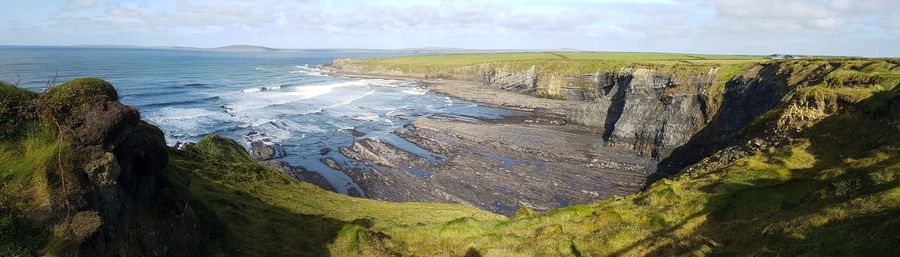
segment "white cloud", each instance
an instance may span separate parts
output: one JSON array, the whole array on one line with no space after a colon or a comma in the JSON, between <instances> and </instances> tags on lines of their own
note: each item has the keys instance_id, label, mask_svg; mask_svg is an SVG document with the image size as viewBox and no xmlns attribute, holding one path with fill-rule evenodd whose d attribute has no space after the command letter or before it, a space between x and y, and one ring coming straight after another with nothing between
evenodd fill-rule
<instances>
[{"instance_id":1,"label":"white cloud","mask_svg":"<svg viewBox=\"0 0 900 257\"><path fill-rule=\"evenodd\" d=\"M98 0L67 0L67 5L71 7L82 8L96 7L98 4Z\"/></svg>"},{"instance_id":2,"label":"white cloud","mask_svg":"<svg viewBox=\"0 0 900 257\"><path fill-rule=\"evenodd\" d=\"M49 11L46 20L7 25L38 34L65 34L70 38L101 40L108 35L158 40L150 42L137 40L129 44L145 45L160 41L168 45L196 45L198 41L207 46L241 43L254 43L285 46L352 47L411 47L444 46L479 48L560 48L567 47L601 50L756 53L778 52L838 54L899 52L897 48L871 52L867 47L886 47L900 38L900 0L658 0L627 1L623 0L515 1L432 0L364 1L298 0L290 1L266 0L163 0L155 1L119 0L99 3L95 0L67 0L71 6ZM71 11L75 6L80 6L84 10Z\"/></svg>"}]
</instances>

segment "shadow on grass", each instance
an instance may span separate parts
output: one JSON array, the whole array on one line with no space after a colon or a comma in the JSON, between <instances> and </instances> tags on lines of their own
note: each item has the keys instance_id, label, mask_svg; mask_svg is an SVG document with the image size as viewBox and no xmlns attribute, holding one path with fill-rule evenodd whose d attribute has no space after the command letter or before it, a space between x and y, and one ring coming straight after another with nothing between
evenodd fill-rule
<instances>
[{"instance_id":1,"label":"shadow on grass","mask_svg":"<svg viewBox=\"0 0 900 257\"><path fill-rule=\"evenodd\" d=\"M328 246L336 240L339 231L348 223L321 216L304 214L270 204L246 192L252 192L254 184L240 189L246 183L278 183L277 180L252 181L253 179L274 172L253 163L242 165L223 165L223 163L212 163L202 157L179 151L171 151L172 161L168 169L168 176L184 195L191 199L191 207L200 219L205 230L212 235L214 242L207 242L212 245L209 255L250 256L329 256ZM226 182L222 181L235 178L239 182Z\"/></svg>"},{"instance_id":2,"label":"shadow on grass","mask_svg":"<svg viewBox=\"0 0 900 257\"><path fill-rule=\"evenodd\" d=\"M900 186L898 178L900 134L889 125L872 117L859 114L836 114L812 126L803 133L810 144L805 150L817 159L812 168L790 170L791 178L782 180L764 179L734 182L719 181L700 190L715 195L700 212L685 219L680 223L657 232L608 256L619 256L640 249L640 256L667 256L693 254L720 256L748 255L765 256L898 256L900 250L900 208L889 203L897 200L889 195ZM690 220L702 215L708 216L696 228L681 230Z\"/></svg>"},{"instance_id":3,"label":"shadow on grass","mask_svg":"<svg viewBox=\"0 0 900 257\"><path fill-rule=\"evenodd\" d=\"M338 232L346 223L341 221L320 216L302 214L277 206L272 205L241 191L228 192L224 190L210 188L215 185L211 183L199 201L203 201L205 205L224 221L223 225L227 228L225 236L230 241L238 244L225 246L229 251L241 256L328 256L328 245L335 241ZM210 183L211 181L195 181L195 183Z\"/></svg>"}]
</instances>

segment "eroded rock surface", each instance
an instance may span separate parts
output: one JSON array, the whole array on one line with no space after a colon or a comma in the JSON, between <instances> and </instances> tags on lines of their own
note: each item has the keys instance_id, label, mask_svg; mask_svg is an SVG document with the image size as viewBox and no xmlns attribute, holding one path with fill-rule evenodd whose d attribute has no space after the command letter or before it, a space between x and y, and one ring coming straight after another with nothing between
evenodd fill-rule
<instances>
[{"instance_id":1,"label":"eroded rock surface","mask_svg":"<svg viewBox=\"0 0 900 257\"><path fill-rule=\"evenodd\" d=\"M389 144L369 139L358 141L351 147L341 149L342 153L352 159L373 165L367 169L345 169L346 173L357 182L370 198L398 201L428 201L460 203L508 215L523 207L539 210L546 210L567 205L594 202L611 196L628 194L641 188L653 165L651 161L628 152L606 147L597 133L585 127L494 122L472 122L425 119L415 121L409 131L401 130L394 133L439 157L439 162L431 162L426 158Z\"/></svg>"}]
</instances>

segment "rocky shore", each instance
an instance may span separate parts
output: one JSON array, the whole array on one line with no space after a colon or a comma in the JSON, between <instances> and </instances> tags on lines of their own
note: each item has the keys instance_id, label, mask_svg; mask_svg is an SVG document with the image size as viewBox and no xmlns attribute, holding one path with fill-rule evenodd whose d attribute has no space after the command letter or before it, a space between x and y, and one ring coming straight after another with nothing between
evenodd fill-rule
<instances>
[{"instance_id":1,"label":"rocky shore","mask_svg":"<svg viewBox=\"0 0 900 257\"><path fill-rule=\"evenodd\" d=\"M388 144L371 140L358 141L351 147L342 149L342 153L355 160L376 165L367 170L350 170L346 172L373 198L394 201L424 201L462 203L510 216L522 207L538 210L548 210L562 206L593 202L615 195L624 195L641 189L654 163L629 152L605 147L596 133L586 128L562 125L528 124L521 121L484 121L472 122L449 120L419 119L408 129L395 131L397 135L421 148L441 156L433 162Z\"/></svg>"},{"instance_id":2,"label":"rocky shore","mask_svg":"<svg viewBox=\"0 0 900 257\"><path fill-rule=\"evenodd\" d=\"M410 201L460 203L511 216L522 207L542 211L570 205L594 202L616 195L626 195L640 190L655 171L655 161L632 150L609 147L603 138L602 129L568 122L566 115L579 104L573 101L540 98L487 86L470 81L435 79L416 80L433 92L486 105L523 111L528 115L495 120L461 120L420 118L404 129L397 130L393 133L411 144L399 146L386 141L367 139L358 140L352 145L338 150L353 162L328 166L338 166L362 188L368 198L402 202ZM332 75L371 78L414 79L400 76L374 76L333 71Z\"/></svg>"}]
</instances>

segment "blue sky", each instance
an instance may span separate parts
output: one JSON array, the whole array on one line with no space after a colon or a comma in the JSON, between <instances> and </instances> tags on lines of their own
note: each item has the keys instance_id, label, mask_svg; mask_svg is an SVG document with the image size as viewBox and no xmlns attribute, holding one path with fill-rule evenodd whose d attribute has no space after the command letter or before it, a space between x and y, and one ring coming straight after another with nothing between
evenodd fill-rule
<instances>
[{"instance_id":1,"label":"blue sky","mask_svg":"<svg viewBox=\"0 0 900 257\"><path fill-rule=\"evenodd\" d=\"M900 56L900 0L666 0L567 0L547 1L527 0L469 1L463 0L373 1L303 0L43 0L15 1L7 0L0 16L0 45L19 45L119 44L149 46L185 46L212 47L236 44L249 44L283 48L391 48L446 47L489 49L549 49L572 48L585 50L763 54L778 53L877 56Z\"/></svg>"}]
</instances>

